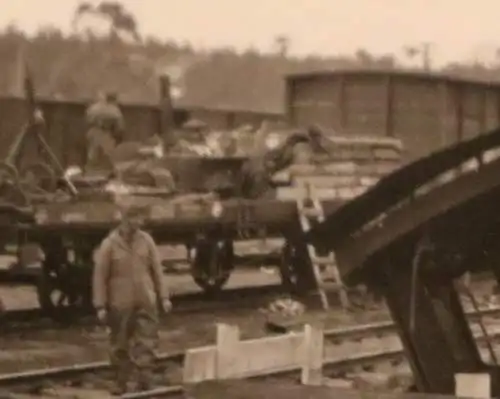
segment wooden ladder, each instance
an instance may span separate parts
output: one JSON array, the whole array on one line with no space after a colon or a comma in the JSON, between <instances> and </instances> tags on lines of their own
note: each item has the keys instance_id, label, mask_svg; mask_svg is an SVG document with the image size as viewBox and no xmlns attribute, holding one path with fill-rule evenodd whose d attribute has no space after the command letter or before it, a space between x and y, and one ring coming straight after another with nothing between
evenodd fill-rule
<instances>
[{"instance_id":1,"label":"wooden ladder","mask_svg":"<svg viewBox=\"0 0 500 399\"><path fill-rule=\"evenodd\" d=\"M307 251L311 262L314 279L318 288L318 293L324 310L329 310L329 302L326 290L332 291L339 295L340 304L346 310L349 305L349 300L346 289L342 281L338 270L333 252L329 252L327 255L319 256L316 251L313 245L307 244ZM306 233L313 228L313 222L322 223L325 219L324 210L320 200L314 195L314 191L310 184L306 184L305 196L296 198L299 218L302 231ZM331 276L323 276L329 268L331 272Z\"/></svg>"}]
</instances>

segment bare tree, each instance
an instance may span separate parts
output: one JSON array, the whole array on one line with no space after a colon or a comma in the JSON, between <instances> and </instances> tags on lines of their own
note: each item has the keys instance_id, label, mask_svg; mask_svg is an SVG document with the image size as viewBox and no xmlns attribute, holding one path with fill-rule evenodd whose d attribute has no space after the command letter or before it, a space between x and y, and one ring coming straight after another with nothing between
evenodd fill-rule
<instances>
[{"instance_id":1,"label":"bare tree","mask_svg":"<svg viewBox=\"0 0 500 399\"><path fill-rule=\"evenodd\" d=\"M419 56L421 57L422 61L422 68L426 71L431 71L431 58L430 51L433 43L425 42L418 45L410 46L406 46L404 49L405 55L410 59L414 59Z\"/></svg>"},{"instance_id":2,"label":"bare tree","mask_svg":"<svg viewBox=\"0 0 500 399\"><path fill-rule=\"evenodd\" d=\"M75 29L78 22L83 15L92 15L100 17L109 22L110 31L109 33L113 36L123 32L130 34L136 41L140 41L141 38L138 31L138 25L136 20L132 13L127 10L121 3L114 1L101 1L98 5L94 6L88 2L84 2L80 3L75 11L72 24L74 29Z\"/></svg>"},{"instance_id":3,"label":"bare tree","mask_svg":"<svg viewBox=\"0 0 500 399\"><path fill-rule=\"evenodd\" d=\"M356 60L363 66L369 66L373 64L374 60L374 58L367 50L363 49L358 49L355 54Z\"/></svg>"},{"instance_id":4,"label":"bare tree","mask_svg":"<svg viewBox=\"0 0 500 399\"><path fill-rule=\"evenodd\" d=\"M289 37L285 35L279 35L275 38L274 42L277 49L278 54L282 57L286 58L288 55L290 47L291 41Z\"/></svg>"}]
</instances>

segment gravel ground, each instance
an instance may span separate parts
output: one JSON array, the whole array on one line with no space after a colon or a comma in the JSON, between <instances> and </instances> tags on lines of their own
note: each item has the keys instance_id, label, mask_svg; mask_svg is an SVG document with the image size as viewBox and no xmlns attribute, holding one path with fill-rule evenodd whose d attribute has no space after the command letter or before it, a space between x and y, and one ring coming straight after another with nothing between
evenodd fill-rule
<instances>
[{"instance_id":1,"label":"gravel ground","mask_svg":"<svg viewBox=\"0 0 500 399\"><path fill-rule=\"evenodd\" d=\"M45 367L54 367L101 360L105 360L107 356L106 332L98 328L80 328L74 327L66 330L27 331L22 333L4 335L0 337L0 373L16 372ZM207 344L215 339L215 324L221 322L239 325L243 338L254 338L267 334L265 327L266 317L260 310L254 310L223 310L210 314L199 315L175 314L167 316L169 320L161 330L160 351L172 351ZM332 310L326 314L322 312L308 312L307 317L312 320L321 320L326 329L356 324L380 321L389 319L388 312L380 308L371 311L348 313L338 310ZM9 288L0 288L0 294L10 309L36 306L36 297L33 289L26 287ZM232 276L229 286L235 288L239 286L270 284L278 280L277 275L254 271L240 270ZM166 276L166 281L174 293L193 291L198 289L188 276ZM482 283L473 290L482 296L490 292L492 283Z\"/></svg>"},{"instance_id":2,"label":"gravel ground","mask_svg":"<svg viewBox=\"0 0 500 399\"><path fill-rule=\"evenodd\" d=\"M0 340L0 373L15 372L33 368L54 367L94 361L105 360L107 355L106 332L99 328L72 328L64 331L47 330L39 332L32 331L21 334L3 336ZM175 351L189 347L205 345L215 341L215 324L220 323L226 323L238 325L242 332L242 338L256 338L268 334L265 327L266 321L266 316L258 310L236 311L222 311L215 314L197 315L170 315L167 326L162 328L160 335L160 352ZM375 312L368 314L344 314L340 312L333 312L324 323L327 328L370 322L388 318L382 314ZM316 314L311 312L308 316L313 319L325 316L319 312Z\"/></svg>"},{"instance_id":3,"label":"gravel ground","mask_svg":"<svg viewBox=\"0 0 500 399\"><path fill-rule=\"evenodd\" d=\"M0 373L22 371L28 369L59 366L92 361L105 360L107 355L106 332L98 328L73 327L66 330L29 331L6 334L0 337ZM169 314L167 324L161 329L160 351L172 351L214 342L215 334L215 324L221 322L239 325L244 338L253 338L265 335L266 316L258 309L250 310L222 310L209 314ZM386 312L356 313L347 313L340 311L331 311L327 317L321 312L309 312L308 316L312 319L322 318L326 328L330 328L378 320L387 318ZM14 288L2 287L0 293L5 300L7 307L11 309L36 306L36 296L34 290L27 287L18 287ZM271 284L278 281L277 275L254 271L242 270L234 273L227 287L235 288L241 286ZM193 291L198 289L188 276L165 276L166 281L174 293Z\"/></svg>"},{"instance_id":4,"label":"gravel ground","mask_svg":"<svg viewBox=\"0 0 500 399\"><path fill-rule=\"evenodd\" d=\"M5 286L0 286L0 296L7 310L34 308L38 306L36 291L34 287L30 286L17 286L13 287ZM226 287L230 289L247 286L255 286L273 284L279 283L280 279L278 273L268 273L256 270L242 269L234 272L231 276ZM194 292L201 292L201 290L193 281L189 275L165 275L164 280L173 295Z\"/></svg>"}]
</instances>

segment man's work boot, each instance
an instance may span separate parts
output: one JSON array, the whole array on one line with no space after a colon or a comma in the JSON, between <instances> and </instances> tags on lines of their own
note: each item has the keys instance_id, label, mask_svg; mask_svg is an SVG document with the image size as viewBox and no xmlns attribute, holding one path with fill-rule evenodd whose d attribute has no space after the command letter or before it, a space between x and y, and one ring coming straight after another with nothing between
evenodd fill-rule
<instances>
[{"instance_id":1,"label":"man's work boot","mask_svg":"<svg viewBox=\"0 0 500 399\"><path fill-rule=\"evenodd\" d=\"M126 383L122 383L118 382L114 384L110 390L110 394L114 396L119 396L123 395L128 392L127 385Z\"/></svg>"},{"instance_id":2,"label":"man's work boot","mask_svg":"<svg viewBox=\"0 0 500 399\"><path fill-rule=\"evenodd\" d=\"M110 393L114 396L119 396L129 392L128 385L128 374L124 372L121 370L120 372L116 373L115 381L113 386L110 391Z\"/></svg>"},{"instance_id":3,"label":"man's work boot","mask_svg":"<svg viewBox=\"0 0 500 399\"><path fill-rule=\"evenodd\" d=\"M141 392L142 391L149 391L155 389L156 387L154 380L154 374L148 371L139 371L137 377L137 388L136 386L137 391Z\"/></svg>"}]
</instances>

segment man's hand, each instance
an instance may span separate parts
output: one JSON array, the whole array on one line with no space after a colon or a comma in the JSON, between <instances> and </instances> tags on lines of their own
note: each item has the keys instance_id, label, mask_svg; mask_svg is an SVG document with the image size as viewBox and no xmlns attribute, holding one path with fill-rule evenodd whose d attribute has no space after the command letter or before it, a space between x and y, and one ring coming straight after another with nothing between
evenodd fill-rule
<instances>
[{"instance_id":1,"label":"man's hand","mask_svg":"<svg viewBox=\"0 0 500 399\"><path fill-rule=\"evenodd\" d=\"M160 309L161 312L165 314L170 312L172 309L172 304L169 298L164 298L166 299L161 300Z\"/></svg>"},{"instance_id":2,"label":"man's hand","mask_svg":"<svg viewBox=\"0 0 500 399\"><path fill-rule=\"evenodd\" d=\"M102 308L98 308L100 309L97 309L97 317L100 323L106 323L107 319L107 313L106 309Z\"/></svg>"}]
</instances>

